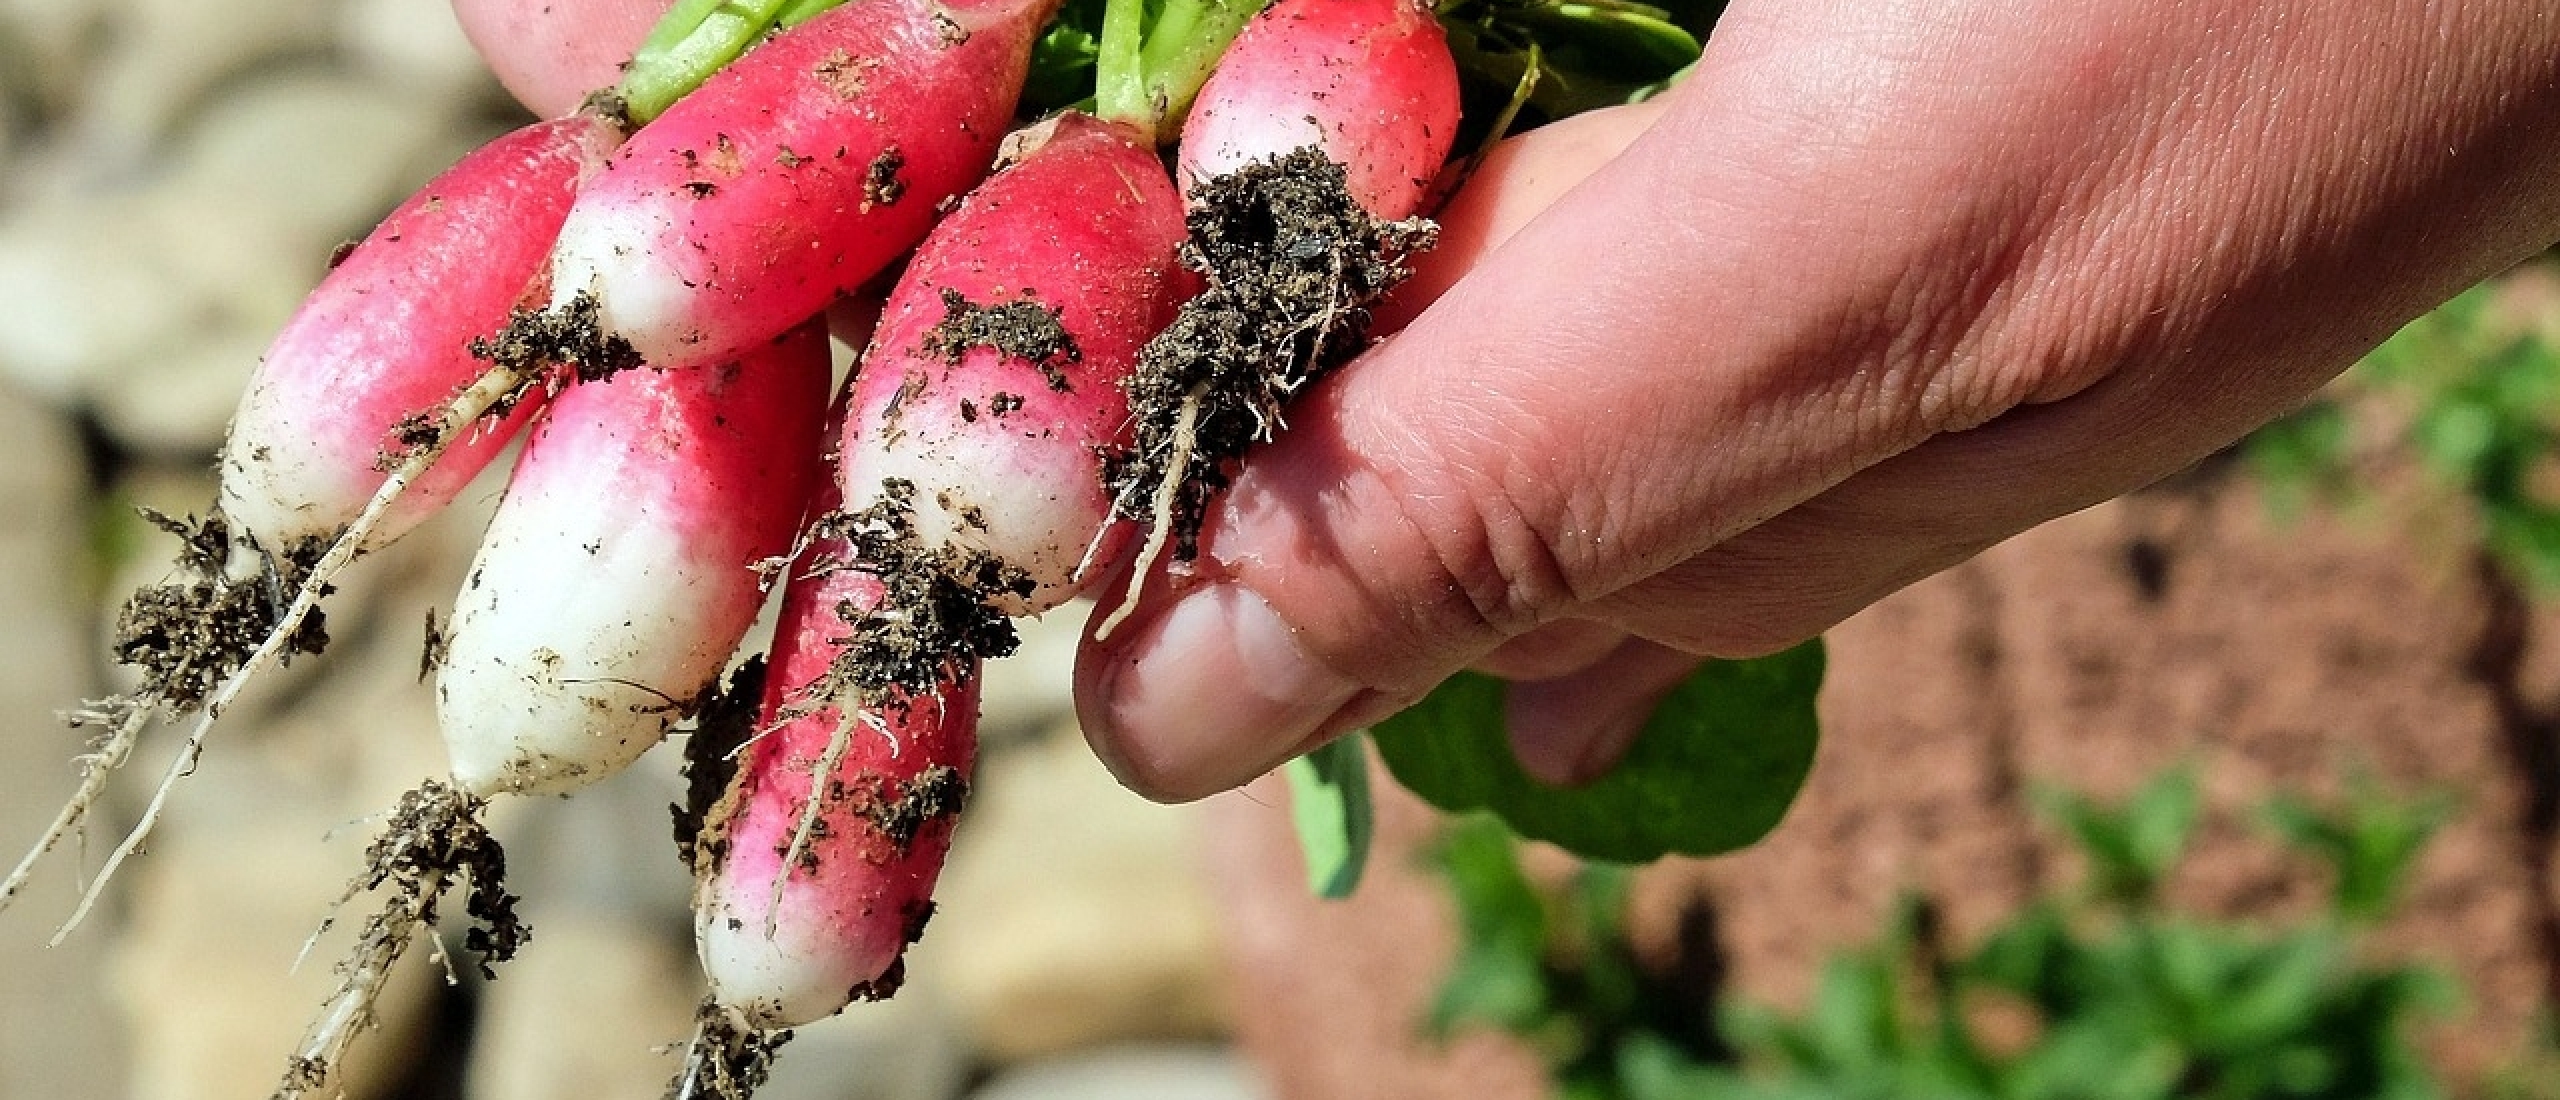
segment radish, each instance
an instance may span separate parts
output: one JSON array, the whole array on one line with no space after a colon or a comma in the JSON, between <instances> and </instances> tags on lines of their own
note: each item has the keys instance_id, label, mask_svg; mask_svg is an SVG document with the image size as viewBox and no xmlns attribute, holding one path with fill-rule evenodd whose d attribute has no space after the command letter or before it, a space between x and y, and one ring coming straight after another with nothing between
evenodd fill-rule
<instances>
[{"instance_id":1,"label":"radish","mask_svg":"<svg viewBox=\"0 0 2560 1100\"><path fill-rule=\"evenodd\" d=\"M504 853L481 824L487 799L496 793L561 793L624 766L712 697L715 679L762 602L757 563L784 552L822 477L817 461L830 369L823 323L812 321L740 364L680 371L634 370L565 391L541 414L464 586L437 684L439 711L455 770L452 783L431 782L406 795L347 895L391 884L384 908L367 920L335 991L292 1061L279 1097L327 1090L390 970L457 880L469 884L468 911L477 924L465 944L482 950L484 968L508 957L526 934L502 885Z\"/></svg>"},{"instance_id":2,"label":"radish","mask_svg":"<svg viewBox=\"0 0 2560 1100\"><path fill-rule=\"evenodd\" d=\"M1112 514L1097 453L1124 442L1129 413L1122 386L1141 346L1166 324L1197 283L1175 260L1183 229L1180 199L1161 166L1126 127L1071 112L1013 136L1004 168L964 202L919 254L888 305L872 352L854 386L840 485L850 509L878 504L885 484L902 481L914 487L914 518L926 548L982 551L1029 581L1030 592L987 592L995 608L1014 615L1043 612L1073 597L1089 538Z\"/></svg>"},{"instance_id":3,"label":"radish","mask_svg":"<svg viewBox=\"0 0 2560 1100\"><path fill-rule=\"evenodd\" d=\"M804 319L883 269L931 227L938 204L973 184L989 164L1019 94L1033 40L1056 0L856 0L785 31L720 73L638 132L577 201L552 256L551 309L556 313L592 299L603 333L656 366L675 367L722 361Z\"/></svg>"},{"instance_id":4,"label":"radish","mask_svg":"<svg viewBox=\"0 0 2560 1100\"><path fill-rule=\"evenodd\" d=\"M848 395L838 459L844 506L821 523L789 592L756 734L723 798L708 810L697 851L697 937L714 996L686 1066L687 1088L735 1088L743 1059L770 1054L748 1034L813 1022L858 997L887 996L900 982L903 948L920 934L974 754L978 660L1010 652L1008 613L1052 608L1075 593L1075 565L1089 533L1111 518L1099 458L1127 429L1122 382L1141 347L1193 286L1174 258L1182 233L1179 196L1161 163L1132 128L1070 113L1013 136L1003 165L925 241L887 304L865 366Z\"/></svg>"},{"instance_id":5,"label":"radish","mask_svg":"<svg viewBox=\"0 0 2560 1100\"><path fill-rule=\"evenodd\" d=\"M1310 146L1342 165L1351 196L1374 217L1392 221L1413 215L1448 155L1457 130L1459 99L1456 65L1429 7L1406 0L1281 0L1247 25L1205 83L1182 130L1177 175L1189 197L1203 183Z\"/></svg>"},{"instance_id":6,"label":"radish","mask_svg":"<svg viewBox=\"0 0 2560 1100\"><path fill-rule=\"evenodd\" d=\"M1106 638L1134 611L1147 571L1170 545L1179 559L1191 559L1210 495L1225 484L1228 465L1281 428L1288 399L1358 352L1366 338L1369 305L1408 273L1403 257L1431 245L1434 229L1411 217L1452 144L1460 112L1457 75L1444 38L1428 9L1407 0L1281 0L1248 23L1201 89L1182 136L1179 175L1192 210L1184 263L1207 276L1210 289L1184 307L1181 318L1149 344L1129 391L1138 426L1136 443L1115 460L1113 480L1122 515L1151 524L1124 601L1096 625L1096 638Z\"/></svg>"},{"instance_id":7,"label":"radish","mask_svg":"<svg viewBox=\"0 0 2560 1100\"><path fill-rule=\"evenodd\" d=\"M755 736L696 845L698 943L714 1000L756 1030L798 1026L833 1014L853 999L886 997L901 983L903 948L920 936L974 762L978 681L976 660L951 661L940 681L921 694L890 688L876 704L816 697L831 677L850 618L879 609L884 585L856 565L797 579L787 594ZM812 544L819 561L844 550L840 540ZM817 775L826 775L826 789L812 790Z\"/></svg>"},{"instance_id":8,"label":"radish","mask_svg":"<svg viewBox=\"0 0 2560 1100\"><path fill-rule=\"evenodd\" d=\"M169 775L190 770L205 728L258 666L294 652L316 652L325 637L312 610L323 583L312 579L333 539L360 519L386 479L386 462L403 455L424 428L417 416L481 373L465 345L502 324L542 261L579 185L621 136L617 125L589 114L521 128L475 151L428 183L339 259L276 339L241 402L222 455L216 515L195 527L165 522L188 543L179 581L137 592L119 622L118 660L142 668L140 686L76 714L74 723L110 726L84 764L84 781L46 832L0 886L0 908L16 895L39 859L79 825L156 712L206 712ZM450 459L416 479L417 493L377 516L369 536L346 546L343 557L387 543L451 499L494 456L538 402L526 401L512 414L454 440ZM169 788L164 781L133 834L112 855L65 929L75 924L160 812Z\"/></svg>"},{"instance_id":9,"label":"radish","mask_svg":"<svg viewBox=\"0 0 2560 1100\"><path fill-rule=\"evenodd\" d=\"M824 327L809 323L746 360L713 369L632 371L563 392L536 424L456 605L449 650L437 678L437 700L457 785L473 793L561 793L619 769L655 743L708 690L754 617L763 591L753 564L786 552L814 491L830 370Z\"/></svg>"}]
</instances>

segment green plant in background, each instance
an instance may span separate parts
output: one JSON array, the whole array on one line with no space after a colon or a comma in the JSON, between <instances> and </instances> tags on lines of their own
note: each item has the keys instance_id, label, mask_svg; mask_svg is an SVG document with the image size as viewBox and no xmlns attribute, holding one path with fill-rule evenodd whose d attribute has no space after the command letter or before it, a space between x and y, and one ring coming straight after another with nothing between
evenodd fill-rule
<instances>
[{"instance_id":1,"label":"green plant in background","mask_svg":"<svg viewBox=\"0 0 2560 1100\"><path fill-rule=\"evenodd\" d=\"M2560 439L2560 348L2499 318L2492 307L2497 281L2474 288L2392 336L2313 403L2252 435L2242 451L2280 514L2355 499L2357 446L2349 405L2371 400L2400 414L2390 437L2369 443L2414 454L2436 482L2475 516L2483 547L2502 568L2545 592L2560 586L2560 505L2543 481L2545 465Z\"/></svg>"},{"instance_id":2,"label":"green plant in background","mask_svg":"<svg viewBox=\"0 0 2560 1100\"><path fill-rule=\"evenodd\" d=\"M1464 945L1427 1023L1435 1034L1486 1026L1524 1037L1545 1057L1565 1100L2420 1100L2448 1095L2409 1045L2410 1025L2454 1002L2452 983L2423 969L2373 962L2360 950L2366 928L2383 914L2449 806L2442 796L2397 800L2363 780L2331 806L2282 796L2263 811L2272 836L2330 873L2324 911L2287 927L2261 928L2178 912L2162 896L2196 822L2198 802L2191 772L2165 774L2121 803L2050 791L2038 801L2088 869L2080 889L2035 899L1966 954L1950 949L1931 905L1915 897L1900 904L1878 943L1831 959L1806 1010L1793 1014L1731 1001L1705 1012L1706 990L1681 991L1640 967L1625 936L1625 871L1588 864L1557 890L1536 888L1500 825L1480 818L1456 824L1431 857L1458 902ZM2501 1096L2540 1099L2528 1073Z\"/></svg>"}]
</instances>

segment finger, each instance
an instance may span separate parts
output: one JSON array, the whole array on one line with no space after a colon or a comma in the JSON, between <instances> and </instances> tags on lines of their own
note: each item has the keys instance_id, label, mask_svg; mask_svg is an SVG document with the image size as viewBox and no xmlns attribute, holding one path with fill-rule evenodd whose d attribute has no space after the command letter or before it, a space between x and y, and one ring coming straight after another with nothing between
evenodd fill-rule
<instances>
[{"instance_id":1,"label":"finger","mask_svg":"<svg viewBox=\"0 0 2560 1100\"><path fill-rule=\"evenodd\" d=\"M1562 678L1511 684L1505 697L1510 746L1523 769L1539 781L1554 785L1574 785L1598 778L1623 755L1663 698L1702 663L1698 657L1642 640L1629 640L1590 666Z\"/></svg>"},{"instance_id":2,"label":"finger","mask_svg":"<svg viewBox=\"0 0 2560 1100\"><path fill-rule=\"evenodd\" d=\"M1546 680L1567 676L1587 668L1614 653L1627 639L1626 630L1610 624L1585 619L1567 619L1551 622L1505 642L1473 664L1477 670L1510 680Z\"/></svg>"},{"instance_id":3,"label":"finger","mask_svg":"<svg viewBox=\"0 0 2560 1100\"><path fill-rule=\"evenodd\" d=\"M590 92L615 85L621 69L668 6L667 0L454 0L454 10L465 32L509 92L540 118L560 117L576 109Z\"/></svg>"}]
</instances>

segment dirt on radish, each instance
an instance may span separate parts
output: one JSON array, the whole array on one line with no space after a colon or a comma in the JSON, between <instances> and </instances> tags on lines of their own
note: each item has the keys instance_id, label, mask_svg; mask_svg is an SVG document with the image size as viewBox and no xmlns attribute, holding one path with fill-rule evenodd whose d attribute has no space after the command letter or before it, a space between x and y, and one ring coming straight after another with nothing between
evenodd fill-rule
<instances>
[{"instance_id":1,"label":"dirt on radish","mask_svg":"<svg viewBox=\"0 0 2560 1100\"><path fill-rule=\"evenodd\" d=\"M1384 221L1369 214L1350 194L1344 167L1311 146L1195 185L1181 262L1206 278L1208 289L1185 305L1173 323L1147 345L1127 389L1139 429L1134 447L1110 460L1106 476L1122 517L1170 526L1170 547L1178 561L1197 557L1197 537L1210 498L1227 484L1231 463L1281 429L1285 404L1296 394L1353 357L1366 345L1372 303L1411 274L1408 258L1435 243L1437 227L1423 219Z\"/></svg>"},{"instance_id":2,"label":"dirt on radish","mask_svg":"<svg viewBox=\"0 0 2560 1100\"><path fill-rule=\"evenodd\" d=\"M119 610L112 650L117 663L140 670L141 682L132 693L107 704L145 705L152 699L182 714L198 708L268 638L313 565L327 549L327 539L305 538L274 553L235 533L219 514L199 520L177 518L146 509L143 518L180 540L179 580L138 589ZM285 644L285 656L319 654L328 642L323 614L316 610L302 617ZM245 578L230 571L236 542L255 558Z\"/></svg>"},{"instance_id":3,"label":"dirt on radish","mask_svg":"<svg viewBox=\"0 0 2560 1100\"><path fill-rule=\"evenodd\" d=\"M915 485L901 479L888 480L877 503L860 511L822 516L814 529L849 543L854 563L826 563L819 568L859 568L881 579L885 591L877 608L839 607L851 636L827 676L809 690L808 704L821 707L843 699L861 700L865 706L913 705L904 699L930 697L954 665L1012 655L1020 641L1010 618L990 604L1000 596L1026 597L1037 588L1027 573L982 550L952 545L929 546L919 535L914 516Z\"/></svg>"}]
</instances>

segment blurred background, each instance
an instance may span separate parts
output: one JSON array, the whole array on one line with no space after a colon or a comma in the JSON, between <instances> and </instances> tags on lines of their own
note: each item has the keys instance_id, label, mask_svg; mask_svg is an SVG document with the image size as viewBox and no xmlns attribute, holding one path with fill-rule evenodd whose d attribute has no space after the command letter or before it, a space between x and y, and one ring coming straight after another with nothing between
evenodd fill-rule
<instances>
[{"instance_id":1,"label":"blurred background","mask_svg":"<svg viewBox=\"0 0 2560 1100\"><path fill-rule=\"evenodd\" d=\"M986 758L935 919L900 997L803 1032L765 1096L781 1099L1682 1097L2560 1097L2549 1013L2559 992L2560 532L2548 421L2560 402L2560 278L2530 265L2417 324L2305 411L2166 484L2035 531L1884 603L1834 632L1824 749L1805 799L1769 843L1737 857L1628 872L1584 867L1388 796L1370 882L1348 903L1309 900L1276 784L1170 809L1120 791L1082 749L1064 694L1077 611L1034 626L1024 655L991 672ZM0 844L12 860L69 790L83 739L55 714L116 684L103 644L120 596L160 573L173 548L134 519L137 504L188 513L211 500L210 456L255 358L341 241L355 237L433 170L518 120L437 0L0 0ZM114 831L55 861L0 923L0 1099L264 1097L327 985L339 938L293 964L392 796L442 768L418 657L427 608L447 606L496 492L496 483L357 573L330 609L333 651L275 678L239 709L101 913L57 949L43 946ZM698 992L666 807L681 791L664 754L577 799L509 804L499 822L536 939L496 982L449 984L421 957L392 991L351 1096L484 1099L657 1096ZM112 828L132 820L166 756L145 755L117 789Z\"/></svg>"}]
</instances>

